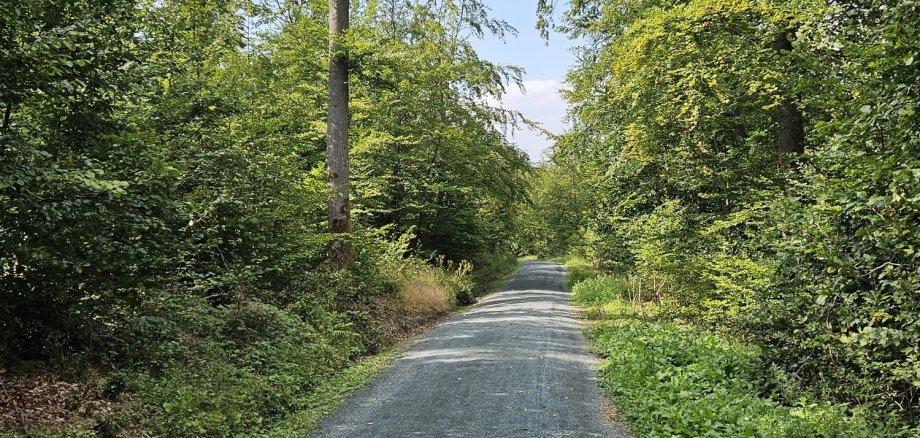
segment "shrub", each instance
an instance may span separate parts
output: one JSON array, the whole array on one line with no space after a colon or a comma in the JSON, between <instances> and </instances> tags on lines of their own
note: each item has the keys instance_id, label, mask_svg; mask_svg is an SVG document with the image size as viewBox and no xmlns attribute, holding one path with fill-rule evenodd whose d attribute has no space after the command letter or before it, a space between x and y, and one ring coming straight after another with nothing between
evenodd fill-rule
<instances>
[{"instance_id":1,"label":"shrub","mask_svg":"<svg viewBox=\"0 0 920 438\"><path fill-rule=\"evenodd\" d=\"M597 277L584 279L576 282L572 289L573 293L573 301L583 306L598 306L614 300L626 298L629 290L629 285L627 280L620 276L603 275Z\"/></svg>"},{"instance_id":2,"label":"shrub","mask_svg":"<svg viewBox=\"0 0 920 438\"><path fill-rule=\"evenodd\" d=\"M580 256L567 256L556 260L561 261L568 269L568 273L566 277L566 282L570 289L576 284L582 281L599 276L601 272Z\"/></svg>"},{"instance_id":3,"label":"shrub","mask_svg":"<svg viewBox=\"0 0 920 438\"><path fill-rule=\"evenodd\" d=\"M138 403L134 425L161 435L176 436L227 436L259 430L299 407L299 401L315 386L349 363L353 355L365 349L345 316L327 312L322 319L317 311L312 314L315 320L308 322L295 314L264 303L251 302L215 307L200 299L183 299L176 302L165 302L155 312L140 318L129 330L135 337L120 359L135 364L122 372L127 390Z\"/></svg>"},{"instance_id":4,"label":"shrub","mask_svg":"<svg viewBox=\"0 0 920 438\"><path fill-rule=\"evenodd\" d=\"M501 282L518 267L518 260L512 252L506 250L500 249L495 251L486 253L482 253L474 259L472 273L475 285L473 291L473 298L478 297L493 291L499 287Z\"/></svg>"},{"instance_id":5,"label":"shrub","mask_svg":"<svg viewBox=\"0 0 920 438\"><path fill-rule=\"evenodd\" d=\"M761 349L730 339L690 328L681 328L656 317L656 313L645 308L657 304L625 301L629 288L628 279L604 276L577 284L574 289L574 302L588 307L589 313L603 319L585 331L592 342L592 349L605 357L600 373L603 385L630 426L640 436L754 436L777 437L873 437L889 430L872 425L861 412L843 406L810 400L801 393L787 394L777 398L771 397L766 389L779 387L763 377Z\"/></svg>"}]
</instances>

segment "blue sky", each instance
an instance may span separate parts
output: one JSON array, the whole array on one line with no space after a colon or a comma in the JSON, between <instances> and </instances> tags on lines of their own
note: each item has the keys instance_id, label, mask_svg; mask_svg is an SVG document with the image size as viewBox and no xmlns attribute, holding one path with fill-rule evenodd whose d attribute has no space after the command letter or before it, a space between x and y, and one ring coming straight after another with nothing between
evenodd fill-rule
<instances>
[{"instance_id":1,"label":"blue sky","mask_svg":"<svg viewBox=\"0 0 920 438\"><path fill-rule=\"evenodd\" d=\"M551 33L548 47L535 29L537 0L484 0L491 9L491 17L507 21L519 31L518 37L510 36L503 42L492 37L471 41L481 57L497 63L517 65L527 70L524 76L526 94L513 87L503 98L501 103L507 108L520 111L527 117L542 124L545 129L559 134L566 128L563 120L565 113L565 105L558 92L567 70L574 61L574 56L568 50L574 44L563 35ZM527 130L515 134L512 140L531 157L531 161L540 161L551 142L538 133Z\"/></svg>"}]
</instances>

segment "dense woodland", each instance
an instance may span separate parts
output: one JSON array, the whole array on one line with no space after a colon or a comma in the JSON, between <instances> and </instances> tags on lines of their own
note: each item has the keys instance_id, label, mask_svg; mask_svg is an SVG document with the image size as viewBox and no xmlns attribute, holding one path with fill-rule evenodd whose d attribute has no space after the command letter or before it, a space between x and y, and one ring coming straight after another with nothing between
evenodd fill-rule
<instances>
[{"instance_id":1,"label":"dense woodland","mask_svg":"<svg viewBox=\"0 0 920 438\"><path fill-rule=\"evenodd\" d=\"M487 16L481 2L373 1L353 5L350 29L341 43L348 56L351 98L351 167L354 262L342 271L329 264L326 249L334 238L326 224L327 1L69 1L31 0L0 3L0 95L4 112L0 158L0 348L8 373L52 369L69 380L86 381L102 407L73 421L102 434L132 434L132 430L167 436L221 436L270 433L289 414L306 407L311 390L360 356L380 350L431 315L468 302L514 264L506 243L512 231L513 208L523 199L528 161L502 134L524 120L518 115L487 104L521 79L519 70L480 59L468 43L471 37L501 38L514 29ZM40 433L42 418L22 418L14 412L6 418L12 431ZM18 409L29 415L26 399Z\"/></svg>"},{"instance_id":2,"label":"dense woodland","mask_svg":"<svg viewBox=\"0 0 920 438\"><path fill-rule=\"evenodd\" d=\"M550 162L540 167L520 236L538 254L549 255L574 250L608 272L625 299L657 303L658 317L727 335L763 349L751 364L761 376L756 388L793 406L816 399L847 406L888 427L868 432L846 425L834 433L785 431L777 436L819 436L917 434L920 413L920 190L920 5L911 1L895 1L597 0L573 0L561 20L544 19L543 25L583 39L578 63L569 71L566 94L573 126L556 144ZM746 436L744 431L703 427L656 432L660 434ZM712 388L701 397L717 406ZM662 417L641 419L650 428ZM705 408L691 421L705 422ZM734 364L718 369L731 377ZM727 409L714 415L726 422Z\"/></svg>"},{"instance_id":3,"label":"dense woodland","mask_svg":"<svg viewBox=\"0 0 920 438\"><path fill-rule=\"evenodd\" d=\"M542 15L534 19L552 40L563 34L581 42L565 88L572 128L557 139L547 162L532 166L507 133L532 122L493 103L521 81L521 69L478 57L470 39L512 37L516 30L491 16L481 0L353 0L349 26L333 54L348 62L351 230L333 234L327 222L327 124L330 45L328 0L24 0L0 2L0 379L4 382L0 433L40 436L296 436L316 423L309 413L358 359L381 352L426 322L487 292L516 265L515 256L580 256L585 266L573 265L576 301L611 320L588 330L599 352L610 358L602 372L608 390L638 436L911 436L920 433L920 147L920 4L909 0L679 0L538 0ZM345 237L355 249L344 269L328 252ZM647 374L667 365L679 374Z\"/></svg>"}]
</instances>

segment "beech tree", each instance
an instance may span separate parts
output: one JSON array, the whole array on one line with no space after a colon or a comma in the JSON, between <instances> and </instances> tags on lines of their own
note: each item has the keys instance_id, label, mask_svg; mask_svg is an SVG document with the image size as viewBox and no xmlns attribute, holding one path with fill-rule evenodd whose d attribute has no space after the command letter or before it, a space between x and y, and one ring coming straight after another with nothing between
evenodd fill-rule
<instances>
[{"instance_id":1,"label":"beech tree","mask_svg":"<svg viewBox=\"0 0 920 438\"><path fill-rule=\"evenodd\" d=\"M480 96L500 97L502 87L520 78L511 69L479 59L469 42L471 28L496 25L472 0L304 1L228 0L73 0L0 2L0 368L23 359L99 367L132 376L126 384L144 415L129 426L152 436L210 436L265 435L300 404L296 401L353 359L386 347L392 339L378 328L384 308L368 304L396 300L406 269L444 273L452 298L472 295L470 268L490 279L491 254L501 253L502 266L513 266L513 258L502 248L511 227L509 208L521 198L526 159L500 133L502 113ZM447 258L463 269L447 276ZM433 156L441 170L427 179Z\"/></svg>"},{"instance_id":2,"label":"beech tree","mask_svg":"<svg viewBox=\"0 0 920 438\"><path fill-rule=\"evenodd\" d=\"M552 163L563 168L556 173L582 175L575 187L587 187L593 195L579 224L582 237L569 240L596 264L653 285L669 311L683 319L737 333L766 347L763 367L787 371L783 378L837 400L916 427L920 418L918 299L918 215L920 211L917 61L917 3L893 0L813 1L694 0L675 2L632 0L572 0L561 15L558 29L584 41L566 83L572 128L556 145ZM539 1L543 29L551 27L555 1ZM564 218L542 213L537 229L556 228ZM539 181L545 191L559 181Z\"/></svg>"},{"instance_id":3,"label":"beech tree","mask_svg":"<svg viewBox=\"0 0 920 438\"><path fill-rule=\"evenodd\" d=\"M350 235L352 230L351 219L349 168L349 125L350 121L348 71L348 59L343 40L349 25L349 0L329 0L329 56L328 79L329 104L326 136L328 184L331 191L328 203L328 215L329 231L335 235L330 246L330 255L334 268L340 269L350 264L354 256L353 244Z\"/></svg>"}]
</instances>

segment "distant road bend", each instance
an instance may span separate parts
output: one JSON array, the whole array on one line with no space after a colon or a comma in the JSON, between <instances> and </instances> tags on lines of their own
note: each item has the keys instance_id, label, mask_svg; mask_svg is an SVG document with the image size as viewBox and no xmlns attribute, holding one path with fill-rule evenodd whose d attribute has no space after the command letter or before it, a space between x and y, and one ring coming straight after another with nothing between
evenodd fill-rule
<instances>
[{"instance_id":1,"label":"distant road bend","mask_svg":"<svg viewBox=\"0 0 920 438\"><path fill-rule=\"evenodd\" d=\"M347 399L337 411L325 419L312 437L503 437L624 437L622 430L605 420L601 410L603 399L594 378L597 359L588 352L573 308L569 306L562 265L544 262L528 262L521 267L499 292L464 314L452 318L416 340L401 358L370 385Z\"/></svg>"}]
</instances>

